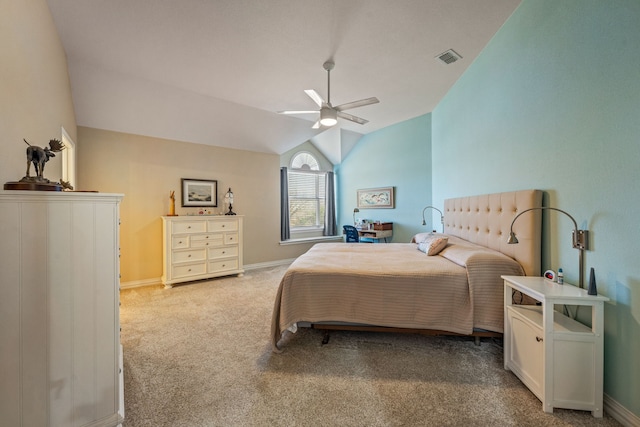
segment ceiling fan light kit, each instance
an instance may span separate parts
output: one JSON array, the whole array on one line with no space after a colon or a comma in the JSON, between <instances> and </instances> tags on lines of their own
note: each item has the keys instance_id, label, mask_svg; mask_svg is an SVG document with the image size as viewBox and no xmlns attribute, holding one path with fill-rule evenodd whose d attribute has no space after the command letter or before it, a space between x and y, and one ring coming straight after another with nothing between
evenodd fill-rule
<instances>
[{"instance_id":1,"label":"ceiling fan light kit","mask_svg":"<svg viewBox=\"0 0 640 427\"><path fill-rule=\"evenodd\" d=\"M304 91L321 109L310 111L306 110L302 111L280 111L277 113L290 115L299 114L315 114L320 113L320 117L311 128L316 129L321 126L330 127L336 125L338 117L363 125L369 122L367 120L344 112L344 110L355 108L377 103L380 101L377 98L373 97L343 104L333 107L330 101L330 71L336 66L332 61L328 61L323 64L323 68L327 71L327 102L312 88Z\"/></svg>"},{"instance_id":2,"label":"ceiling fan light kit","mask_svg":"<svg viewBox=\"0 0 640 427\"><path fill-rule=\"evenodd\" d=\"M320 124L324 126L334 126L337 122L337 111L327 106L323 106L320 111Z\"/></svg>"}]
</instances>

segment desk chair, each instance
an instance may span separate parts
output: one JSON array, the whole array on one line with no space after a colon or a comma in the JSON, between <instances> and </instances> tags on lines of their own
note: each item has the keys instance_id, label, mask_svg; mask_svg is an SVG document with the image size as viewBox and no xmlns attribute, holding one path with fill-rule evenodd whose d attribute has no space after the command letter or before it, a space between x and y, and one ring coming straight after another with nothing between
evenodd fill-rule
<instances>
[{"instance_id":1,"label":"desk chair","mask_svg":"<svg viewBox=\"0 0 640 427\"><path fill-rule=\"evenodd\" d=\"M345 234L346 234L346 242L359 242L359 235L358 231L354 226L348 225L343 225L343 229Z\"/></svg>"}]
</instances>

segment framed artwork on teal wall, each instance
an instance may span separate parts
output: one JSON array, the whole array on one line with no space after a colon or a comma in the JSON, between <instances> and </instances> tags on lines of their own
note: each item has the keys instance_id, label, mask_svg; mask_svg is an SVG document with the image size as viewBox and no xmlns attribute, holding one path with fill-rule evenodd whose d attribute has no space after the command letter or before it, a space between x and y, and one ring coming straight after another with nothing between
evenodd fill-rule
<instances>
[{"instance_id":1,"label":"framed artwork on teal wall","mask_svg":"<svg viewBox=\"0 0 640 427\"><path fill-rule=\"evenodd\" d=\"M394 187L383 187L379 188L361 189L357 190L357 207L366 209L371 208L394 208Z\"/></svg>"}]
</instances>

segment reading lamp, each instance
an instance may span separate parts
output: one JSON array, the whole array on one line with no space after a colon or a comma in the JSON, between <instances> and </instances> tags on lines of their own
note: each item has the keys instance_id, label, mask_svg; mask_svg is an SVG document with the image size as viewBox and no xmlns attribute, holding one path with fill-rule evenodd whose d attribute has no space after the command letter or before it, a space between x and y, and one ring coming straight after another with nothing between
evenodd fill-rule
<instances>
[{"instance_id":1,"label":"reading lamp","mask_svg":"<svg viewBox=\"0 0 640 427\"><path fill-rule=\"evenodd\" d=\"M547 209L560 212L568 216L572 221L574 225L574 229L572 232L572 238L573 248L579 249L579 287L584 289L584 251L588 249L589 239L589 230L579 230L575 219L565 211L556 208L548 207L536 207L524 210L515 216L511 224L510 233L507 242L509 244L517 244L518 241L513 230L513 226L518 217L528 211L539 209L542 210Z\"/></svg>"},{"instance_id":2,"label":"reading lamp","mask_svg":"<svg viewBox=\"0 0 640 427\"><path fill-rule=\"evenodd\" d=\"M355 227L356 225L356 221L355 217L356 213L359 213L360 212L358 208L354 208L353 213L353 223Z\"/></svg>"},{"instance_id":3,"label":"reading lamp","mask_svg":"<svg viewBox=\"0 0 640 427\"><path fill-rule=\"evenodd\" d=\"M422 212L422 220L423 218L422 225L424 226L426 225L425 216L425 211L428 209L433 209L439 212L440 214L440 219L442 226L442 231L444 234L444 220L443 213L438 209L432 206L428 206L424 208Z\"/></svg>"}]
</instances>

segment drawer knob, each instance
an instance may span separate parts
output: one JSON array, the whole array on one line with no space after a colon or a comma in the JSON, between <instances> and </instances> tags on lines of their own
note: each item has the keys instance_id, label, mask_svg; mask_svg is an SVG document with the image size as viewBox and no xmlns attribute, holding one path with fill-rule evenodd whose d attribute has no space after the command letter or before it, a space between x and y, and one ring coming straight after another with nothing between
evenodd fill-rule
<instances>
[{"instance_id":1,"label":"drawer knob","mask_svg":"<svg viewBox=\"0 0 640 427\"><path fill-rule=\"evenodd\" d=\"M188 270L190 273L191 269L191 268L189 268Z\"/></svg>"},{"instance_id":2,"label":"drawer knob","mask_svg":"<svg viewBox=\"0 0 640 427\"><path fill-rule=\"evenodd\" d=\"M207 242L206 245L209 245L209 242Z\"/></svg>"},{"instance_id":3,"label":"drawer knob","mask_svg":"<svg viewBox=\"0 0 640 427\"><path fill-rule=\"evenodd\" d=\"M191 226L186 227L189 229L191 229Z\"/></svg>"},{"instance_id":4,"label":"drawer knob","mask_svg":"<svg viewBox=\"0 0 640 427\"><path fill-rule=\"evenodd\" d=\"M190 259L191 255L191 254L189 254L188 256Z\"/></svg>"},{"instance_id":5,"label":"drawer knob","mask_svg":"<svg viewBox=\"0 0 640 427\"><path fill-rule=\"evenodd\" d=\"M536 336L536 341L538 342L542 342L543 340L543 338L538 336Z\"/></svg>"},{"instance_id":6,"label":"drawer knob","mask_svg":"<svg viewBox=\"0 0 640 427\"><path fill-rule=\"evenodd\" d=\"M226 251L222 251L222 254L226 254Z\"/></svg>"}]
</instances>

